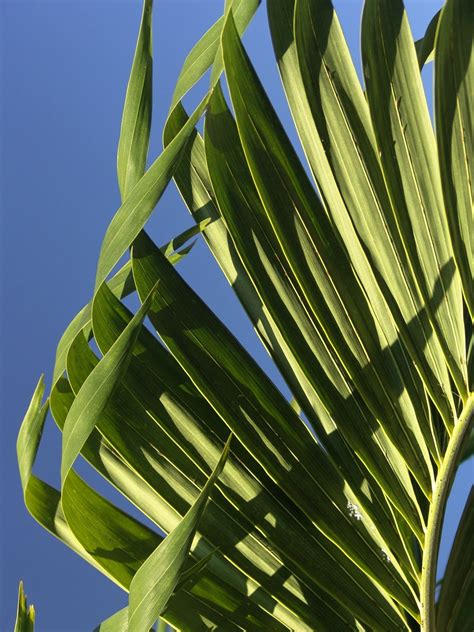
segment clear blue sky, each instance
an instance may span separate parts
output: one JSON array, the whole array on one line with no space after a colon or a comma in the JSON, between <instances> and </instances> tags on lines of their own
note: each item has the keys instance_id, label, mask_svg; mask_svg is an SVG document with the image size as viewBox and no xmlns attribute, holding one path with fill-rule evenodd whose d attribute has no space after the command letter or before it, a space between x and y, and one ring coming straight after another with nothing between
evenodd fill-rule
<instances>
[{"instance_id":1,"label":"clear blue sky","mask_svg":"<svg viewBox=\"0 0 474 632\"><path fill-rule=\"evenodd\" d=\"M40 372L45 372L49 386L56 344L67 323L91 296L100 243L107 226L119 204L115 159L123 100L141 11L140 0L1 0L2 116L0 129L2 149L1 182L1 348L1 493L0 632L12 630L18 581L23 577L29 598L37 606L37 632L86 632L126 603L125 594L43 530L30 518L23 504L16 462L15 443L19 425ZM154 114L151 159L160 151L162 126L178 71L190 47L222 12L222 0L156 0L154 19L155 68ZM186 278L245 344L278 384L282 384L215 263L201 243L179 268ZM263 6L244 40L276 106L295 138L277 74L266 23L266 12ZM190 224L190 217L172 186L160 203L150 224L153 237L161 243ZM47 426L36 472L52 484L58 484L60 439L52 423ZM353 53L358 58L361 0L340 0L335 2ZM407 5L415 37L419 37L442 0L411 0ZM466 466L451 501L453 516L445 530L450 537L473 474Z\"/></svg>"}]
</instances>

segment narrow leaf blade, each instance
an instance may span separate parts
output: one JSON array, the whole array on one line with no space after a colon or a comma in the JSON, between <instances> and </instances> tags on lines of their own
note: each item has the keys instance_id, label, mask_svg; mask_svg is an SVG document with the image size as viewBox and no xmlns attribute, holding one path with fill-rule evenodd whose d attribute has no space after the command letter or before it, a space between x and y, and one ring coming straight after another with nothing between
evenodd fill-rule
<instances>
[{"instance_id":1,"label":"narrow leaf blade","mask_svg":"<svg viewBox=\"0 0 474 632\"><path fill-rule=\"evenodd\" d=\"M210 494L216 481L223 469L227 458L230 442L230 437L219 460L208 481L202 490L198 498L179 524L163 541L142 565L134 577L130 586L129 607L129 632L141 632L153 625L166 608L167 604L177 585L185 562L189 555L190 548L200 520Z\"/></svg>"},{"instance_id":2,"label":"narrow leaf blade","mask_svg":"<svg viewBox=\"0 0 474 632\"><path fill-rule=\"evenodd\" d=\"M117 156L117 173L122 199L126 198L128 193L135 185L142 176L145 170L150 135L152 108L152 12L153 0L144 0L141 20L136 47L125 98Z\"/></svg>"}]
</instances>

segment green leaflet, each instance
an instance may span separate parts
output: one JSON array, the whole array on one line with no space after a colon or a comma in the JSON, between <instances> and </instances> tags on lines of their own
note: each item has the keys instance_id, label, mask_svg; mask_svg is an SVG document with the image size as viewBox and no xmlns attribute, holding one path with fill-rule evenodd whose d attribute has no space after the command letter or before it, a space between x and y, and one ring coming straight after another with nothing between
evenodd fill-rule
<instances>
[{"instance_id":1,"label":"green leaflet","mask_svg":"<svg viewBox=\"0 0 474 632\"><path fill-rule=\"evenodd\" d=\"M145 172L149 144L152 113L153 64L152 53L152 18L153 0L143 0L142 16L123 109L121 127L117 155L117 174L119 187L121 194L122 204L140 180ZM162 193L155 193L159 197Z\"/></svg>"},{"instance_id":2,"label":"green leaflet","mask_svg":"<svg viewBox=\"0 0 474 632\"><path fill-rule=\"evenodd\" d=\"M49 485L40 479L33 475L30 480L25 492L25 504L29 512L41 526L83 558L92 566L105 574L108 578L116 583L120 583L115 578L106 572L84 548L74 535L65 518L61 505L61 498L59 491Z\"/></svg>"},{"instance_id":3,"label":"green leaflet","mask_svg":"<svg viewBox=\"0 0 474 632\"><path fill-rule=\"evenodd\" d=\"M67 545L92 565L100 570L101 568L82 546L71 531L65 519L61 505L59 492L32 474L33 467L40 441L49 403L41 404L44 391L44 385L42 377L35 390L30 404L21 426L17 443L17 453L25 504L31 515L48 531Z\"/></svg>"},{"instance_id":4,"label":"green leaflet","mask_svg":"<svg viewBox=\"0 0 474 632\"><path fill-rule=\"evenodd\" d=\"M27 600L24 591L23 582L21 580L19 586L18 601L16 619L14 632L34 632L35 614L35 610L33 605L27 605Z\"/></svg>"},{"instance_id":5,"label":"green leaflet","mask_svg":"<svg viewBox=\"0 0 474 632\"><path fill-rule=\"evenodd\" d=\"M140 632L154 624L158 618L163 612L179 580L183 565L189 554L190 548L201 517L213 487L225 464L229 450L230 436L219 460L207 482L195 502L177 526L162 542L140 567L133 579L130 586L129 605L129 632Z\"/></svg>"},{"instance_id":6,"label":"green leaflet","mask_svg":"<svg viewBox=\"0 0 474 632\"><path fill-rule=\"evenodd\" d=\"M66 368L66 360L69 347L79 331L89 329L90 333L90 326L92 305L92 301L83 307L70 323L63 334L58 344L56 352L55 364L53 374L53 387L64 372ZM133 276L131 273L131 262L126 262L124 265L107 284L110 290L120 298L124 297L135 291Z\"/></svg>"},{"instance_id":7,"label":"green leaflet","mask_svg":"<svg viewBox=\"0 0 474 632\"><path fill-rule=\"evenodd\" d=\"M220 52L220 40L225 19L225 15L223 15L205 34L196 44L186 58L176 84L170 108L170 117L175 109L180 106L180 102L186 93L201 79L208 69L212 66L210 84L213 88L223 70ZM259 6L261 0L226 0L224 14L231 10L240 34L244 32ZM169 145L169 138L165 144Z\"/></svg>"},{"instance_id":8,"label":"green leaflet","mask_svg":"<svg viewBox=\"0 0 474 632\"><path fill-rule=\"evenodd\" d=\"M48 409L48 401L42 406L42 401L45 389L43 376L41 376L37 384L30 403L19 432L17 440L17 457L20 476L24 494L28 484L29 480L32 474L32 469L40 441Z\"/></svg>"},{"instance_id":9,"label":"green leaflet","mask_svg":"<svg viewBox=\"0 0 474 632\"><path fill-rule=\"evenodd\" d=\"M142 16L135 53L125 98L117 156L117 173L122 199L126 198L128 194L142 176L145 170L150 134L152 110L152 12L153 0L144 0Z\"/></svg>"},{"instance_id":10,"label":"green leaflet","mask_svg":"<svg viewBox=\"0 0 474 632\"><path fill-rule=\"evenodd\" d=\"M449 0L442 11L436 40L435 63L435 112L439 159L446 212L457 266L461 277L464 296L471 318L474 318L474 265L473 246L474 224L473 220L474 198L473 190L474 172L473 158L474 152L473 114L474 108L474 56L473 52L474 14L473 4L468 0Z\"/></svg>"},{"instance_id":11,"label":"green leaflet","mask_svg":"<svg viewBox=\"0 0 474 632\"><path fill-rule=\"evenodd\" d=\"M44 392L44 385L43 378L40 378L21 426L17 443L17 453L25 504L29 512L43 527L65 543L93 566L100 569L100 567L81 545L70 529L65 519L61 505L59 492L35 476L32 471L50 402L46 401L42 406L42 399Z\"/></svg>"},{"instance_id":12,"label":"green leaflet","mask_svg":"<svg viewBox=\"0 0 474 632\"><path fill-rule=\"evenodd\" d=\"M440 171L436 156L436 145L421 81L414 44L402 0L368 0L364 6L362 25L362 54L368 101L387 186L392 199L405 248L425 302L428 314L441 344L446 362L460 395L465 399L467 395L467 376L460 277L454 265L454 254L443 202ZM431 305L438 286L443 299L434 311Z\"/></svg>"},{"instance_id":13,"label":"green leaflet","mask_svg":"<svg viewBox=\"0 0 474 632\"><path fill-rule=\"evenodd\" d=\"M128 608L124 608L105 620L96 627L93 632L128 632ZM166 631L166 622L160 619L158 630L160 632L161 630Z\"/></svg>"},{"instance_id":14,"label":"green leaflet","mask_svg":"<svg viewBox=\"0 0 474 632\"><path fill-rule=\"evenodd\" d=\"M68 523L75 536L81 544L105 571L116 579L122 587L129 589L132 579L143 563L162 541L162 537L115 506L92 489L72 469L64 487L62 497L62 507Z\"/></svg>"},{"instance_id":15,"label":"green leaflet","mask_svg":"<svg viewBox=\"0 0 474 632\"><path fill-rule=\"evenodd\" d=\"M175 263L172 257L178 255L184 251L179 249L181 248L193 237L200 234L209 224L210 220L207 219L192 226L170 240L166 245L161 247L161 250L171 263ZM188 247L192 246L194 242L193 242Z\"/></svg>"},{"instance_id":16,"label":"green leaflet","mask_svg":"<svg viewBox=\"0 0 474 632\"><path fill-rule=\"evenodd\" d=\"M95 426L101 414L127 367L133 346L151 303L151 294L144 302L139 310L115 344L97 366L85 382L73 404L66 420L63 431L62 457L61 462L61 480L63 485L66 478L90 433Z\"/></svg>"},{"instance_id":17,"label":"green leaflet","mask_svg":"<svg viewBox=\"0 0 474 632\"><path fill-rule=\"evenodd\" d=\"M90 563L97 568L101 568L91 555L83 548L70 529L65 519L60 502L59 492L42 481L32 474L32 470L40 440L44 422L48 408L48 401L41 407L41 402L44 390L44 385L41 379L33 395L32 400L21 427L17 446L18 452L18 459L26 506L30 512L40 524L82 556ZM83 492L87 492L88 487L83 483Z\"/></svg>"},{"instance_id":18,"label":"green leaflet","mask_svg":"<svg viewBox=\"0 0 474 632\"><path fill-rule=\"evenodd\" d=\"M474 612L472 606L472 596L474 592L474 541L472 537L474 530L474 487L471 491L465 505L453 543L445 573L442 582L441 591L437 605L437 629L449 632L468 632L474 628Z\"/></svg>"}]
</instances>

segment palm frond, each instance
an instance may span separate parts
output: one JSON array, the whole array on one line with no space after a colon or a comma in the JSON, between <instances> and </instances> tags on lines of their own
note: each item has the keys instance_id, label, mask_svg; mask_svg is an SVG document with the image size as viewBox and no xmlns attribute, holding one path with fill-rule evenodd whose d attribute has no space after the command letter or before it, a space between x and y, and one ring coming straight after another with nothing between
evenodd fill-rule
<instances>
[{"instance_id":1,"label":"palm frond","mask_svg":"<svg viewBox=\"0 0 474 632\"><path fill-rule=\"evenodd\" d=\"M129 594L128 606L102 623L96 630L148 630L158 620L185 631L209 630L422 630L461 629L469 622L463 590L448 592L472 516L469 501L454 546L437 606L434 596L440 534L447 496L471 432L474 403L472 370L472 204L473 10L468 0L449 0L415 44L401 0L366 0L362 20L364 87L360 83L331 0L275 0L267 4L271 36L283 86L308 165L307 171L272 105L241 39L260 2L227 0L221 17L191 50L180 72L165 126L163 151L146 170L152 103L151 0L145 1L125 102L117 160L122 203L106 231L100 254L93 297L68 326L58 345L51 394L43 404L44 382L39 382L18 436L18 459L26 506L38 522ZM235 337L188 284L175 266L202 235L292 394L289 401ZM172 178L196 224L159 248L144 228ZM61 487L58 491L32 474L48 408L63 435ZM146 526L93 489L73 469L79 455L157 527ZM435 50L435 136L419 72ZM210 71L209 89L189 116L181 99ZM122 300L134 292L141 303L135 315ZM115 272L127 251L130 259ZM204 134L196 128L204 115Z\"/></svg>"}]
</instances>

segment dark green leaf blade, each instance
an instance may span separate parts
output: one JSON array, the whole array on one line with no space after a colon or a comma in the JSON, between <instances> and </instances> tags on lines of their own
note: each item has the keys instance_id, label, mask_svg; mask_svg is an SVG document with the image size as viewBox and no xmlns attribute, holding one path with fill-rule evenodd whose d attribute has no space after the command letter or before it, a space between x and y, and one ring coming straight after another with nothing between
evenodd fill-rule
<instances>
[{"instance_id":1,"label":"dark green leaf blade","mask_svg":"<svg viewBox=\"0 0 474 632\"><path fill-rule=\"evenodd\" d=\"M61 467L62 486L73 464L94 427L126 370L134 344L151 303L151 294L144 302L137 313L121 336L87 379L72 406L63 429L63 441ZM92 321L94 318L94 303L92 312ZM99 288L99 295L103 288ZM104 291L108 291L104 285Z\"/></svg>"},{"instance_id":2,"label":"dark green leaf blade","mask_svg":"<svg viewBox=\"0 0 474 632\"><path fill-rule=\"evenodd\" d=\"M127 607L118 611L98 625L93 632L128 632L128 609Z\"/></svg>"},{"instance_id":3,"label":"dark green leaf blade","mask_svg":"<svg viewBox=\"0 0 474 632\"><path fill-rule=\"evenodd\" d=\"M66 369L66 361L68 352L71 344L79 331L84 330L88 336L91 329L91 323L92 301L89 301L78 313L72 320L62 335L56 349L55 363L53 373L52 386L52 391L57 381L63 374ZM135 289L131 267L131 262L127 261L124 265L107 283L109 288L114 294L120 298L130 295Z\"/></svg>"},{"instance_id":4,"label":"dark green leaf blade","mask_svg":"<svg viewBox=\"0 0 474 632\"><path fill-rule=\"evenodd\" d=\"M38 382L34 392L20 429L17 440L17 457L21 481L24 493L25 493L32 471L33 466L41 439L44 425L49 405L47 401L43 406L42 401L45 388L43 375Z\"/></svg>"},{"instance_id":5,"label":"dark green leaf blade","mask_svg":"<svg viewBox=\"0 0 474 632\"><path fill-rule=\"evenodd\" d=\"M415 46L420 70L422 70L425 64L433 60L434 56L435 41L441 12L441 10L434 15L429 24L423 37L416 41L415 42Z\"/></svg>"},{"instance_id":6,"label":"dark green leaf blade","mask_svg":"<svg viewBox=\"0 0 474 632\"><path fill-rule=\"evenodd\" d=\"M128 590L133 577L143 562L162 541L162 537L117 507L90 487L71 469L63 488L62 503L64 514L71 529L78 541L108 575L113 577L123 587Z\"/></svg>"},{"instance_id":7,"label":"dark green leaf blade","mask_svg":"<svg viewBox=\"0 0 474 632\"><path fill-rule=\"evenodd\" d=\"M48 400L42 405L42 397L44 390L44 385L42 377L34 392L31 402L20 429L17 445L17 452L25 504L30 513L40 525L68 546L96 568L101 568L86 551L75 537L66 521L62 510L60 495L58 491L34 475L32 471L49 405Z\"/></svg>"},{"instance_id":8,"label":"dark green leaf blade","mask_svg":"<svg viewBox=\"0 0 474 632\"><path fill-rule=\"evenodd\" d=\"M219 18L196 44L186 58L176 84L170 109L170 116L177 107L186 93L201 79L208 69L212 66L211 86L214 85L222 71L222 62L220 54L220 40L225 20L225 15ZM259 6L262 0L227 0L225 7L225 12L232 10L240 33L244 32Z\"/></svg>"},{"instance_id":9,"label":"dark green leaf blade","mask_svg":"<svg viewBox=\"0 0 474 632\"><path fill-rule=\"evenodd\" d=\"M203 232L210 222L209 218L198 223L183 231L175 237L170 240L159 249L172 261L172 256L192 238L197 235Z\"/></svg>"}]
</instances>

